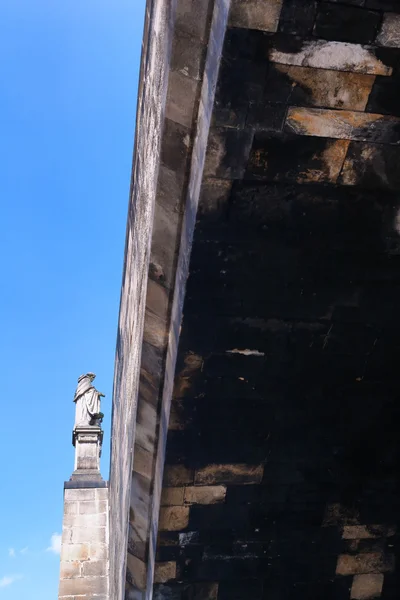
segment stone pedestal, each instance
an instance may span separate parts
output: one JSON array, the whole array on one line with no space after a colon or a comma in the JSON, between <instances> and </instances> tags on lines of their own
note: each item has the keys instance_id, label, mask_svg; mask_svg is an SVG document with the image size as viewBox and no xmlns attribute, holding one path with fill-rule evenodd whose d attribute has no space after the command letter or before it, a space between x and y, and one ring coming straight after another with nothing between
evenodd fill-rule
<instances>
[{"instance_id":1,"label":"stone pedestal","mask_svg":"<svg viewBox=\"0 0 400 600\"><path fill-rule=\"evenodd\" d=\"M102 481L100 470L100 463L101 449L103 438L103 432L100 426L79 426L74 428L73 435L73 444L75 447L75 469L70 480L79 480Z\"/></svg>"},{"instance_id":2,"label":"stone pedestal","mask_svg":"<svg viewBox=\"0 0 400 600\"><path fill-rule=\"evenodd\" d=\"M64 483L64 512L62 538L59 600L70 600L74 598L85 600L108 600L109 543L108 522L109 501L108 496L108 483L102 479L100 472L100 461L103 432L100 426L84 426L74 428L72 441L75 448L75 469L69 481Z\"/></svg>"}]
</instances>

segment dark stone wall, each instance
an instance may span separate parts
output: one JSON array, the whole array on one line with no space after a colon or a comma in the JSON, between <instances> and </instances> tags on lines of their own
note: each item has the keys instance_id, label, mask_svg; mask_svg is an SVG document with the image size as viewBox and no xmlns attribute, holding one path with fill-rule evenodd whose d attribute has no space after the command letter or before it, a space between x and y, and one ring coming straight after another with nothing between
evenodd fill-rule
<instances>
[{"instance_id":1,"label":"dark stone wall","mask_svg":"<svg viewBox=\"0 0 400 600\"><path fill-rule=\"evenodd\" d=\"M209 146L186 298L168 440L154 594L156 600L338 600L379 598L398 599L400 423L399 371L400 323L400 212L398 164L400 132L394 98L398 77L399 51L386 35L384 10L400 10L393 2L301 2L283 1L275 30L267 32L238 26L228 30ZM334 63L322 44L310 50L301 65L296 61L309 41L374 44L352 52L353 62Z\"/></svg>"}]
</instances>

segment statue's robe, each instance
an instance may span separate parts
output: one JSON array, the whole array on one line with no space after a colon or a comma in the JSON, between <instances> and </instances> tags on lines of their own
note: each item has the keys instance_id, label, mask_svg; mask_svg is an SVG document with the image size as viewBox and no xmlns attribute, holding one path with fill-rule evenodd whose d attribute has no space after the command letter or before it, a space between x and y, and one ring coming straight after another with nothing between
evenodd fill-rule
<instances>
[{"instance_id":1,"label":"statue's robe","mask_svg":"<svg viewBox=\"0 0 400 600\"><path fill-rule=\"evenodd\" d=\"M87 376L78 382L78 386L75 394L74 401L76 405L75 426L86 425L90 425L93 416L100 412L100 394L94 387Z\"/></svg>"}]
</instances>

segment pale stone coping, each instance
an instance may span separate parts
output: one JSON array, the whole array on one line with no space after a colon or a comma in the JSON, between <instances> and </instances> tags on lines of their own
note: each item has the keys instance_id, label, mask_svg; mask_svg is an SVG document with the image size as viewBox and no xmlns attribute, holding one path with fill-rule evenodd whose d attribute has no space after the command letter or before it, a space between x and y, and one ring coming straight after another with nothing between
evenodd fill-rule
<instances>
[{"instance_id":1,"label":"pale stone coping","mask_svg":"<svg viewBox=\"0 0 400 600\"><path fill-rule=\"evenodd\" d=\"M147 475L152 480L154 492L139 496L133 494L134 505L131 509L149 551L145 566L145 575L134 579L145 583L147 594L151 595L166 437L183 301L204 162L216 83L230 0L177 0L171 3L166 0L147 0L146 17L138 104L136 140L128 221L115 371L110 485L111 521L110 525L111 595L114 600L122 600L126 559L127 537L126 516L129 511L129 493L132 464L140 469L141 474L133 470L133 487L136 482L135 477ZM132 455L138 448L136 441L136 424L146 411L137 410L137 402L148 402L157 409L140 422L141 438L147 440L138 463ZM180 70L179 38L182 32L187 36L188 29L198 32L191 36L187 71ZM150 357L150 380L139 380L139 371L145 349L150 345L154 348L154 360ZM168 163L170 142L183 156L173 164L162 164L162 151ZM162 239L163 248L151 237L153 232L163 231L167 237ZM161 177L172 179L173 191L160 185ZM165 254L163 247L174 252L179 248L178 256ZM167 288L168 303L159 301ZM129 570L136 569L137 561L130 560ZM162 283L156 278L159 272L167 280ZM149 281L153 296L146 296ZM163 425L158 435L158 418ZM149 250L151 257L151 271L149 276Z\"/></svg>"}]
</instances>

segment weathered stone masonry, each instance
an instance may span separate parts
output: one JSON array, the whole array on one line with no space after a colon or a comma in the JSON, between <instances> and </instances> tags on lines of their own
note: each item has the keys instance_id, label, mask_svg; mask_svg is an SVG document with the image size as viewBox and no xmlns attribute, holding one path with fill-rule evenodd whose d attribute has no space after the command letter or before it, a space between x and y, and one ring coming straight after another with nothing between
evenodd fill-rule
<instances>
[{"instance_id":1,"label":"weathered stone masonry","mask_svg":"<svg viewBox=\"0 0 400 600\"><path fill-rule=\"evenodd\" d=\"M399 448L398 443L399 258L400 58L400 6L395 1L204 0L148 1L133 178L128 226L115 381L110 500L111 597L133 599L205 600L394 599L398 597Z\"/></svg>"},{"instance_id":2,"label":"weathered stone masonry","mask_svg":"<svg viewBox=\"0 0 400 600\"><path fill-rule=\"evenodd\" d=\"M397 299L400 288L398 210L399 110L395 103L400 56L394 28L400 31L400 14L386 14L370 3L279 2L234 2L224 45L188 283L168 441L155 580L155 598L241 600L316 598L398 598L397 529L399 517L398 434L399 423L397 362L399 331Z\"/></svg>"}]
</instances>

